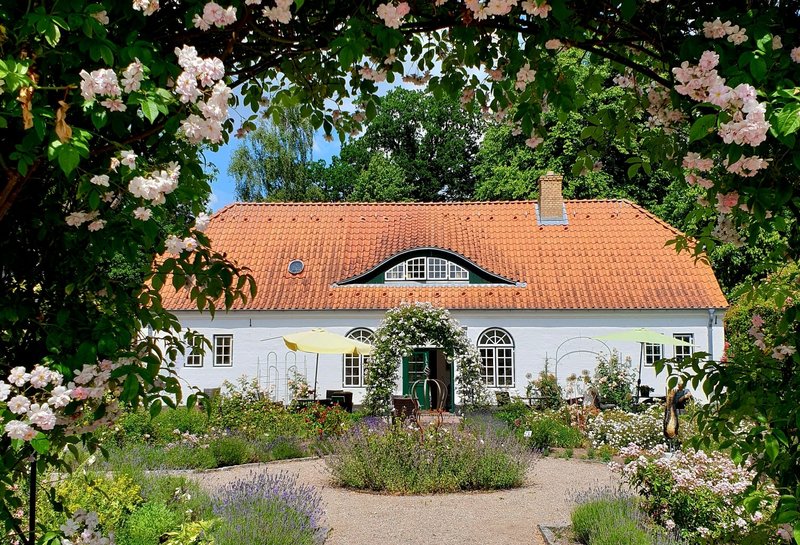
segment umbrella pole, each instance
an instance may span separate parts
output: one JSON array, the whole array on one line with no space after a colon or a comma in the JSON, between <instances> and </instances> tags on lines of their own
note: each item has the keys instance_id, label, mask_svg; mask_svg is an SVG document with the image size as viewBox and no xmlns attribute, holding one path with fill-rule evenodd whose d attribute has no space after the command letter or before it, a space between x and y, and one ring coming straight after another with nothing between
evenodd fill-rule
<instances>
[{"instance_id":1,"label":"umbrella pole","mask_svg":"<svg viewBox=\"0 0 800 545\"><path fill-rule=\"evenodd\" d=\"M318 399L317 398L317 381L318 371L319 357L319 353L317 353L316 356L315 372L314 389L314 400Z\"/></svg>"},{"instance_id":2,"label":"umbrella pole","mask_svg":"<svg viewBox=\"0 0 800 545\"><path fill-rule=\"evenodd\" d=\"M640 343L640 358L637 381L636 390L634 393L636 403L638 406L639 400L639 396L641 384L642 365L643 359L644 347L644 343Z\"/></svg>"}]
</instances>

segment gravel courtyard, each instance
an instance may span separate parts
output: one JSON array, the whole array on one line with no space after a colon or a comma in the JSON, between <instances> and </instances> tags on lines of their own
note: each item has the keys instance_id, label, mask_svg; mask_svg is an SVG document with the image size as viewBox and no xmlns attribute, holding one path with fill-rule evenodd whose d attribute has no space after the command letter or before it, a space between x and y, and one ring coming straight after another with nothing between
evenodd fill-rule
<instances>
[{"instance_id":1,"label":"gravel courtyard","mask_svg":"<svg viewBox=\"0 0 800 545\"><path fill-rule=\"evenodd\" d=\"M574 495L580 491L613 484L610 470L603 463L548 457L537 460L528 473L528 482L521 488L506 491L418 496L393 496L354 492L331 486L324 461L320 459L278 462L193 474L201 485L210 491L232 480L246 477L252 472L284 470L298 475L299 482L316 486L321 491L331 532L325 545L373 545L377 543L404 545L429 545L434 544L461 545L522 545L543 544L536 524L558 524L568 522Z\"/></svg>"}]
</instances>

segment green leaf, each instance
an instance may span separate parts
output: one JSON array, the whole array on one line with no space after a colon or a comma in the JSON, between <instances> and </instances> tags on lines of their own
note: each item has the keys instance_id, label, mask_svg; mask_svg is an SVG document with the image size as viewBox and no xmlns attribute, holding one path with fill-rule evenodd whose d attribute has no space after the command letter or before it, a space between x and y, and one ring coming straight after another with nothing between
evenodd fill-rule
<instances>
[{"instance_id":1,"label":"green leaf","mask_svg":"<svg viewBox=\"0 0 800 545\"><path fill-rule=\"evenodd\" d=\"M690 143L701 139L708 135L717 123L717 114L709 114L701 117L693 123L689 131L689 141Z\"/></svg>"},{"instance_id":2,"label":"green leaf","mask_svg":"<svg viewBox=\"0 0 800 545\"><path fill-rule=\"evenodd\" d=\"M139 389L140 384L136 375L132 373L126 377L124 382L120 398L125 401L131 401L137 396Z\"/></svg>"},{"instance_id":3,"label":"green leaf","mask_svg":"<svg viewBox=\"0 0 800 545\"><path fill-rule=\"evenodd\" d=\"M767 72L767 68L766 63L763 58L759 57L754 57L750 60L749 67L750 71L754 78L758 81L763 81L766 76Z\"/></svg>"},{"instance_id":4,"label":"green leaf","mask_svg":"<svg viewBox=\"0 0 800 545\"><path fill-rule=\"evenodd\" d=\"M777 439L773 436L767 436L765 442L765 449L768 456L773 463L777 458L779 454L779 445Z\"/></svg>"},{"instance_id":5,"label":"green leaf","mask_svg":"<svg viewBox=\"0 0 800 545\"><path fill-rule=\"evenodd\" d=\"M40 454L44 455L48 453L50 445L50 443L46 436L40 432L30 442L31 446Z\"/></svg>"},{"instance_id":6,"label":"green leaf","mask_svg":"<svg viewBox=\"0 0 800 545\"><path fill-rule=\"evenodd\" d=\"M635 14L637 10L637 4L636 0L623 0L621 7L621 13L624 19L631 20Z\"/></svg>"},{"instance_id":7,"label":"green leaf","mask_svg":"<svg viewBox=\"0 0 800 545\"><path fill-rule=\"evenodd\" d=\"M80 161L80 155L77 149L72 144L62 144L57 148L55 152L59 166L68 177L78 165Z\"/></svg>"},{"instance_id":8,"label":"green leaf","mask_svg":"<svg viewBox=\"0 0 800 545\"><path fill-rule=\"evenodd\" d=\"M154 418L161 412L162 408L162 402L158 399L157 399L152 402L150 406L149 411L151 418Z\"/></svg>"},{"instance_id":9,"label":"green leaf","mask_svg":"<svg viewBox=\"0 0 800 545\"><path fill-rule=\"evenodd\" d=\"M800 104L795 103L787 106L778 111L773 117L773 125L776 131L782 135L789 135L800 129Z\"/></svg>"},{"instance_id":10,"label":"green leaf","mask_svg":"<svg viewBox=\"0 0 800 545\"><path fill-rule=\"evenodd\" d=\"M155 102L150 100L147 100L141 104L142 111L145 116L152 124L158 116L159 112L158 108Z\"/></svg>"}]
</instances>

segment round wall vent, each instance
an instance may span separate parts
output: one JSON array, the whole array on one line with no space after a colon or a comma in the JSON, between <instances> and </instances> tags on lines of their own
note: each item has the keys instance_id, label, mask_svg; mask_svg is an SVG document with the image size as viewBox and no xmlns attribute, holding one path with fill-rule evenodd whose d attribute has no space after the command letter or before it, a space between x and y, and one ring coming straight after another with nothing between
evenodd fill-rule
<instances>
[{"instance_id":1,"label":"round wall vent","mask_svg":"<svg viewBox=\"0 0 800 545\"><path fill-rule=\"evenodd\" d=\"M288 270L292 275L296 275L301 273L304 269L304 265L303 261L299 260L292 260L288 266Z\"/></svg>"}]
</instances>

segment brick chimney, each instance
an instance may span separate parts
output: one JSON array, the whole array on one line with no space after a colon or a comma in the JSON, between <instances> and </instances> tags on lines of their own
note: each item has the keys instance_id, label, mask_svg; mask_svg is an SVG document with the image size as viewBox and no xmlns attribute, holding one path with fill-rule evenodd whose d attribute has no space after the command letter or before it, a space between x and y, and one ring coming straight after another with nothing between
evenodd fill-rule
<instances>
[{"instance_id":1,"label":"brick chimney","mask_svg":"<svg viewBox=\"0 0 800 545\"><path fill-rule=\"evenodd\" d=\"M564 202L562 192L562 176L550 171L539 178L540 188L538 206L538 214L540 223L562 224L567 222L564 212Z\"/></svg>"}]
</instances>

